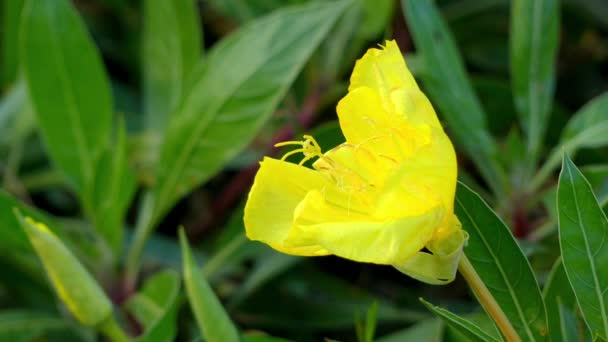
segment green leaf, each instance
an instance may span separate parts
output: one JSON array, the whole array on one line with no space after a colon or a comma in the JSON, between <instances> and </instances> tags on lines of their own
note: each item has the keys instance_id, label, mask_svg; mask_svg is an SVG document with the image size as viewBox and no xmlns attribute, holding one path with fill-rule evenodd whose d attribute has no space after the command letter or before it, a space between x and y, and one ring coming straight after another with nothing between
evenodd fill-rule
<instances>
[{"instance_id":1,"label":"green leaf","mask_svg":"<svg viewBox=\"0 0 608 342\"><path fill-rule=\"evenodd\" d=\"M273 112L306 61L345 8L348 2L340 1L328 3L317 3L280 10L246 25L224 39L213 48L194 74L190 86L186 88L183 99L172 116L162 149L156 185L154 189L155 207L155 218L152 224L168 210L177 200L199 184L205 182L218 171L250 141ZM247 63L242 62L243 56L247 56Z\"/></svg>"},{"instance_id":2,"label":"green leaf","mask_svg":"<svg viewBox=\"0 0 608 342\"><path fill-rule=\"evenodd\" d=\"M172 109L182 97L187 77L193 69L201 54L201 27L196 2L192 0L179 0L167 1L145 0L144 5L142 54L143 64L143 91L146 125L149 129L162 133Z\"/></svg>"},{"instance_id":3,"label":"green leaf","mask_svg":"<svg viewBox=\"0 0 608 342\"><path fill-rule=\"evenodd\" d=\"M608 220L600 207L590 186L582 174L568 157L564 156L563 164L559 179L557 200L559 233L560 246L565 270L586 322L593 335L608 339L608 270L605 266L608 261L608 245L605 240L608 239Z\"/></svg>"},{"instance_id":4,"label":"green leaf","mask_svg":"<svg viewBox=\"0 0 608 342\"><path fill-rule=\"evenodd\" d=\"M68 0L39 0L28 2L23 17L21 36L21 56L31 100L37 116L39 126L51 158L65 174L71 184L85 202L89 206L97 162L107 143L111 126L112 102L108 80L104 70L101 58L76 11ZM40 58L43 51L45 58Z\"/></svg>"},{"instance_id":5,"label":"green leaf","mask_svg":"<svg viewBox=\"0 0 608 342\"><path fill-rule=\"evenodd\" d=\"M482 342L491 341L500 341L486 333L480 328L471 322L447 310L432 304L420 298L420 301L430 310L442 318L446 324L462 334L470 341L478 341Z\"/></svg>"},{"instance_id":6,"label":"green leaf","mask_svg":"<svg viewBox=\"0 0 608 342\"><path fill-rule=\"evenodd\" d=\"M533 188L540 186L550 174L561 162L563 153L574 155L576 151L582 148L596 148L608 145L608 93L604 93L589 102L573 115L564 129L559 143L551 152L547 160L533 180Z\"/></svg>"},{"instance_id":7,"label":"green leaf","mask_svg":"<svg viewBox=\"0 0 608 342\"><path fill-rule=\"evenodd\" d=\"M547 311L548 325L548 331L552 341L577 341L579 336L576 325L573 327L565 322L569 321L566 317L575 316L578 309L575 295L567 278L561 259L558 259L555 263L547 280L547 282L543 291L543 295Z\"/></svg>"},{"instance_id":8,"label":"green leaf","mask_svg":"<svg viewBox=\"0 0 608 342\"><path fill-rule=\"evenodd\" d=\"M183 273L187 296L200 330L207 341L220 341L235 342L239 341L239 334L237 329L224 309L210 286L205 279L193 258L184 232L180 229L180 241L182 246L183 258Z\"/></svg>"},{"instance_id":9,"label":"green leaf","mask_svg":"<svg viewBox=\"0 0 608 342\"><path fill-rule=\"evenodd\" d=\"M515 329L522 338L529 341L544 340L544 335L547 328L545 307L538 284L528 261L508 228L496 214L479 196L464 185L459 182L456 196L455 211L463 226L469 235L469 241L464 251L473 266Z\"/></svg>"},{"instance_id":10,"label":"green leaf","mask_svg":"<svg viewBox=\"0 0 608 342\"><path fill-rule=\"evenodd\" d=\"M43 312L24 310L0 311L0 340L4 341L21 342L25 342L42 340L48 332L69 330L70 326L69 322L58 316Z\"/></svg>"},{"instance_id":11,"label":"green leaf","mask_svg":"<svg viewBox=\"0 0 608 342\"><path fill-rule=\"evenodd\" d=\"M424 72L420 74L424 87L433 103L447 121L447 128L457 145L462 146L475 163L487 182L493 189L495 193L500 193L504 188L505 176L496 159L497 153L497 147L488 130L484 112L467 76L463 63L451 34L433 2L429 0L410 1L402 0L403 9L417 49L417 55L424 64Z\"/></svg>"},{"instance_id":12,"label":"green leaf","mask_svg":"<svg viewBox=\"0 0 608 342\"><path fill-rule=\"evenodd\" d=\"M510 60L512 85L516 109L520 116L520 120L528 139L528 152L534 164L540 150L551 110L555 85L555 68L559 39L559 0L539 0L535 1L515 0L511 4Z\"/></svg>"},{"instance_id":13,"label":"green leaf","mask_svg":"<svg viewBox=\"0 0 608 342\"><path fill-rule=\"evenodd\" d=\"M2 20L0 25L1 39L1 56L0 61L2 62L0 66L0 85L10 84L16 80L18 71L18 62L19 58L18 54L19 22L24 4L24 0L12 0L10 1L4 1L0 13L2 13Z\"/></svg>"},{"instance_id":14,"label":"green leaf","mask_svg":"<svg viewBox=\"0 0 608 342\"><path fill-rule=\"evenodd\" d=\"M441 319L428 319L415 324L410 327L376 339L376 342L392 342L415 341L442 341L444 329Z\"/></svg>"},{"instance_id":15,"label":"green leaf","mask_svg":"<svg viewBox=\"0 0 608 342\"><path fill-rule=\"evenodd\" d=\"M15 214L41 261L52 284L61 300L65 303L74 316L85 326L96 326L110 318L112 314L112 305L100 286L73 254L45 224L35 221L31 218L22 216L16 208Z\"/></svg>"},{"instance_id":16,"label":"green leaf","mask_svg":"<svg viewBox=\"0 0 608 342\"><path fill-rule=\"evenodd\" d=\"M173 341L177 333L177 313L179 301L180 285L179 275L176 271L170 270L166 270L157 273L145 282L143 289L131 298L125 305L129 310L145 328L143 335L139 336L136 340L141 342L148 341L152 342Z\"/></svg>"}]
</instances>

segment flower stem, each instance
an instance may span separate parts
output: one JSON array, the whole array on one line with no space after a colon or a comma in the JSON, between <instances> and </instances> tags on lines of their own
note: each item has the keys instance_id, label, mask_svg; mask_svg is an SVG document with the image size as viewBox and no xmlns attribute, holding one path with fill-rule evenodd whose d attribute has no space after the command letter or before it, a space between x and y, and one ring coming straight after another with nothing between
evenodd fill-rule
<instances>
[{"instance_id":1,"label":"flower stem","mask_svg":"<svg viewBox=\"0 0 608 342\"><path fill-rule=\"evenodd\" d=\"M459 271L468 284L471 289L480 303L495 322L508 342L520 342L521 339L506 316L505 314L481 279L464 253L460 258Z\"/></svg>"},{"instance_id":2,"label":"flower stem","mask_svg":"<svg viewBox=\"0 0 608 342\"><path fill-rule=\"evenodd\" d=\"M108 338L109 341L118 342L128 342L129 339L122 329L115 320L113 316L111 316L98 326L99 331Z\"/></svg>"}]
</instances>

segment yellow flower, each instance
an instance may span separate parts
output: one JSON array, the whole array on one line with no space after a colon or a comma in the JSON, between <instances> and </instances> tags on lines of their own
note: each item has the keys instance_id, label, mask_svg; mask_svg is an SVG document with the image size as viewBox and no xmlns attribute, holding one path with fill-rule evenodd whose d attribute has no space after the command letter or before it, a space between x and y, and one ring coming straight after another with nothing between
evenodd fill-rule
<instances>
[{"instance_id":1,"label":"yellow flower","mask_svg":"<svg viewBox=\"0 0 608 342\"><path fill-rule=\"evenodd\" d=\"M453 212L457 172L456 158L451 142L444 132L430 103L418 87L394 41L387 41L384 49L370 49L356 64L350 80L349 92L337 105L339 120L346 142L324 153L312 136L304 136L305 141L280 143L276 146L299 145L280 160L265 157L257 174L246 205L244 219L247 235L251 240L259 240L284 253L305 256L335 255L360 262L392 265L402 272L427 283L440 284L453 280L466 236ZM285 157L300 152L304 157L298 165L284 161ZM317 157L312 169L302 166L304 162Z\"/></svg>"}]
</instances>

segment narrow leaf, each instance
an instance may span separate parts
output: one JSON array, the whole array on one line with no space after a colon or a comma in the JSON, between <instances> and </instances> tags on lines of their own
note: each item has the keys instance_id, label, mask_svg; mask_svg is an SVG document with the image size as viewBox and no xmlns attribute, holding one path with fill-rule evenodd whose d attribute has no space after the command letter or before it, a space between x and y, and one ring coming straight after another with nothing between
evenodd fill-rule
<instances>
[{"instance_id":1,"label":"narrow leaf","mask_svg":"<svg viewBox=\"0 0 608 342\"><path fill-rule=\"evenodd\" d=\"M183 273L187 296L200 330L207 341L218 341L235 342L239 341L239 333L210 286L205 279L193 258L184 232L180 229L180 241L182 246L184 274Z\"/></svg>"},{"instance_id":2,"label":"narrow leaf","mask_svg":"<svg viewBox=\"0 0 608 342\"><path fill-rule=\"evenodd\" d=\"M457 145L461 145L475 163L487 182L493 187L496 193L500 193L504 179L503 171L496 160L497 152L497 147L488 130L485 115L478 98L474 92L453 38L445 22L441 17L438 10L432 1L428 0L411 1L402 0L403 9L416 46L418 59L424 64L424 72L419 75L431 100L447 122L447 128L450 132Z\"/></svg>"},{"instance_id":3,"label":"narrow leaf","mask_svg":"<svg viewBox=\"0 0 608 342\"><path fill-rule=\"evenodd\" d=\"M200 57L201 51L201 27L196 2L192 0L179 0L167 1L145 0L144 5L144 27L142 47L144 112L148 128L159 133L163 132L171 109L180 100L183 93L186 79Z\"/></svg>"},{"instance_id":4,"label":"narrow leaf","mask_svg":"<svg viewBox=\"0 0 608 342\"><path fill-rule=\"evenodd\" d=\"M27 310L0 311L0 340L6 341L19 342L35 341L42 340L46 333L56 331L69 330L69 323L61 317L42 312L31 311Z\"/></svg>"},{"instance_id":5,"label":"narrow leaf","mask_svg":"<svg viewBox=\"0 0 608 342\"><path fill-rule=\"evenodd\" d=\"M110 129L112 106L110 90L101 58L85 28L84 24L68 0L39 0L28 2L24 11L21 35L21 56L30 95L44 141L52 159L66 175L70 183L85 201L90 199L91 186L95 176L96 163L107 142Z\"/></svg>"},{"instance_id":6,"label":"narrow leaf","mask_svg":"<svg viewBox=\"0 0 608 342\"><path fill-rule=\"evenodd\" d=\"M144 333L135 340L142 342L153 342L174 341L177 333L177 311L179 302L180 284L179 274L172 270L166 270L158 273L146 281L142 290L134 296L130 298L126 305L130 311L145 328Z\"/></svg>"},{"instance_id":7,"label":"narrow leaf","mask_svg":"<svg viewBox=\"0 0 608 342\"><path fill-rule=\"evenodd\" d=\"M565 270L583 315L588 326L594 336L599 336L604 339L608 339L608 270L605 266L608 262L608 220L599 205L590 185L568 156L564 156L562 171L559 177L557 203L560 246Z\"/></svg>"},{"instance_id":8,"label":"narrow leaf","mask_svg":"<svg viewBox=\"0 0 608 342\"><path fill-rule=\"evenodd\" d=\"M498 340L484 332L481 328L469 321L440 307L435 306L421 298L420 301L430 310L442 318L446 324L462 334L464 336L470 341L477 341L481 342L492 341L498 341Z\"/></svg>"},{"instance_id":9,"label":"narrow leaf","mask_svg":"<svg viewBox=\"0 0 608 342\"><path fill-rule=\"evenodd\" d=\"M512 84L516 108L520 116L520 120L528 138L528 151L532 159L535 160L540 149L551 109L555 84L555 68L558 45L559 25L559 0L538 0L534 1L522 0L513 0L511 7L510 60Z\"/></svg>"},{"instance_id":10,"label":"narrow leaf","mask_svg":"<svg viewBox=\"0 0 608 342\"><path fill-rule=\"evenodd\" d=\"M0 40L1 45L0 72L0 85L6 85L12 83L16 80L18 71L18 59L19 61L18 50L19 22L24 4L25 0L13 0L9 1L3 1L0 11L2 18L0 26L1 39Z\"/></svg>"},{"instance_id":11,"label":"narrow leaf","mask_svg":"<svg viewBox=\"0 0 608 342\"><path fill-rule=\"evenodd\" d=\"M207 180L217 172L249 142L273 112L304 64L349 2L338 2L317 3L283 9L251 22L224 39L214 47L193 75L191 86L186 89L183 100L172 117L163 145L157 181L154 191L156 220L163 215L177 200L197 185ZM248 62L242 63L245 55Z\"/></svg>"},{"instance_id":12,"label":"narrow leaf","mask_svg":"<svg viewBox=\"0 0 608 342\"><path fill-rule=\"evenodd\" d=\"M468 232L469 236L468 244L464 251L473 266L519 335L525 340L532 341L543 341L547 328L545 308L539 287L530 265L508 228L490 207L475 193L460 182L457 189L455 209L464 229Z\"/></svg>"}]
</instances>

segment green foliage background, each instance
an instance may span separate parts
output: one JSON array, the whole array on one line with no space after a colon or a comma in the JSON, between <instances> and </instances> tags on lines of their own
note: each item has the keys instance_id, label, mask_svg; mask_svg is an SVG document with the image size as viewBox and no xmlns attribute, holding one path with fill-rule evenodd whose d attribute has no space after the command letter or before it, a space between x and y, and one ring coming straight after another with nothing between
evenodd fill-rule
<instances>
[{"instance_id":1,"label":"green foliage background","mask_svg":"<svg viewBox=\"0 0 608 342\"><path fill-rule=\"evenodd\" d=\"M500 340L504 339L460 278L448 286L434 287L418 283L388 267L355 263L334 257L304 259L280 254L261 244L246 239L242 221L243 203L261 157L280 154L272 144L311 132L325 150L342 142L334 107L347 90L349 73L367 48L395 38L411 70L435 108L458 153L460 183L454 208L470 237L465 253L523 341L583 341L608 338L608 220L608 19L608 4L601 0L442 0L340 0L336 1L274 0L8 0L1 2L0 71L0 340L35 341L110 339L152 341L316 341L325 339L345 341ZM43 222L53 233L40 228L35 222Z\"/></svg>"}]
</instances>

